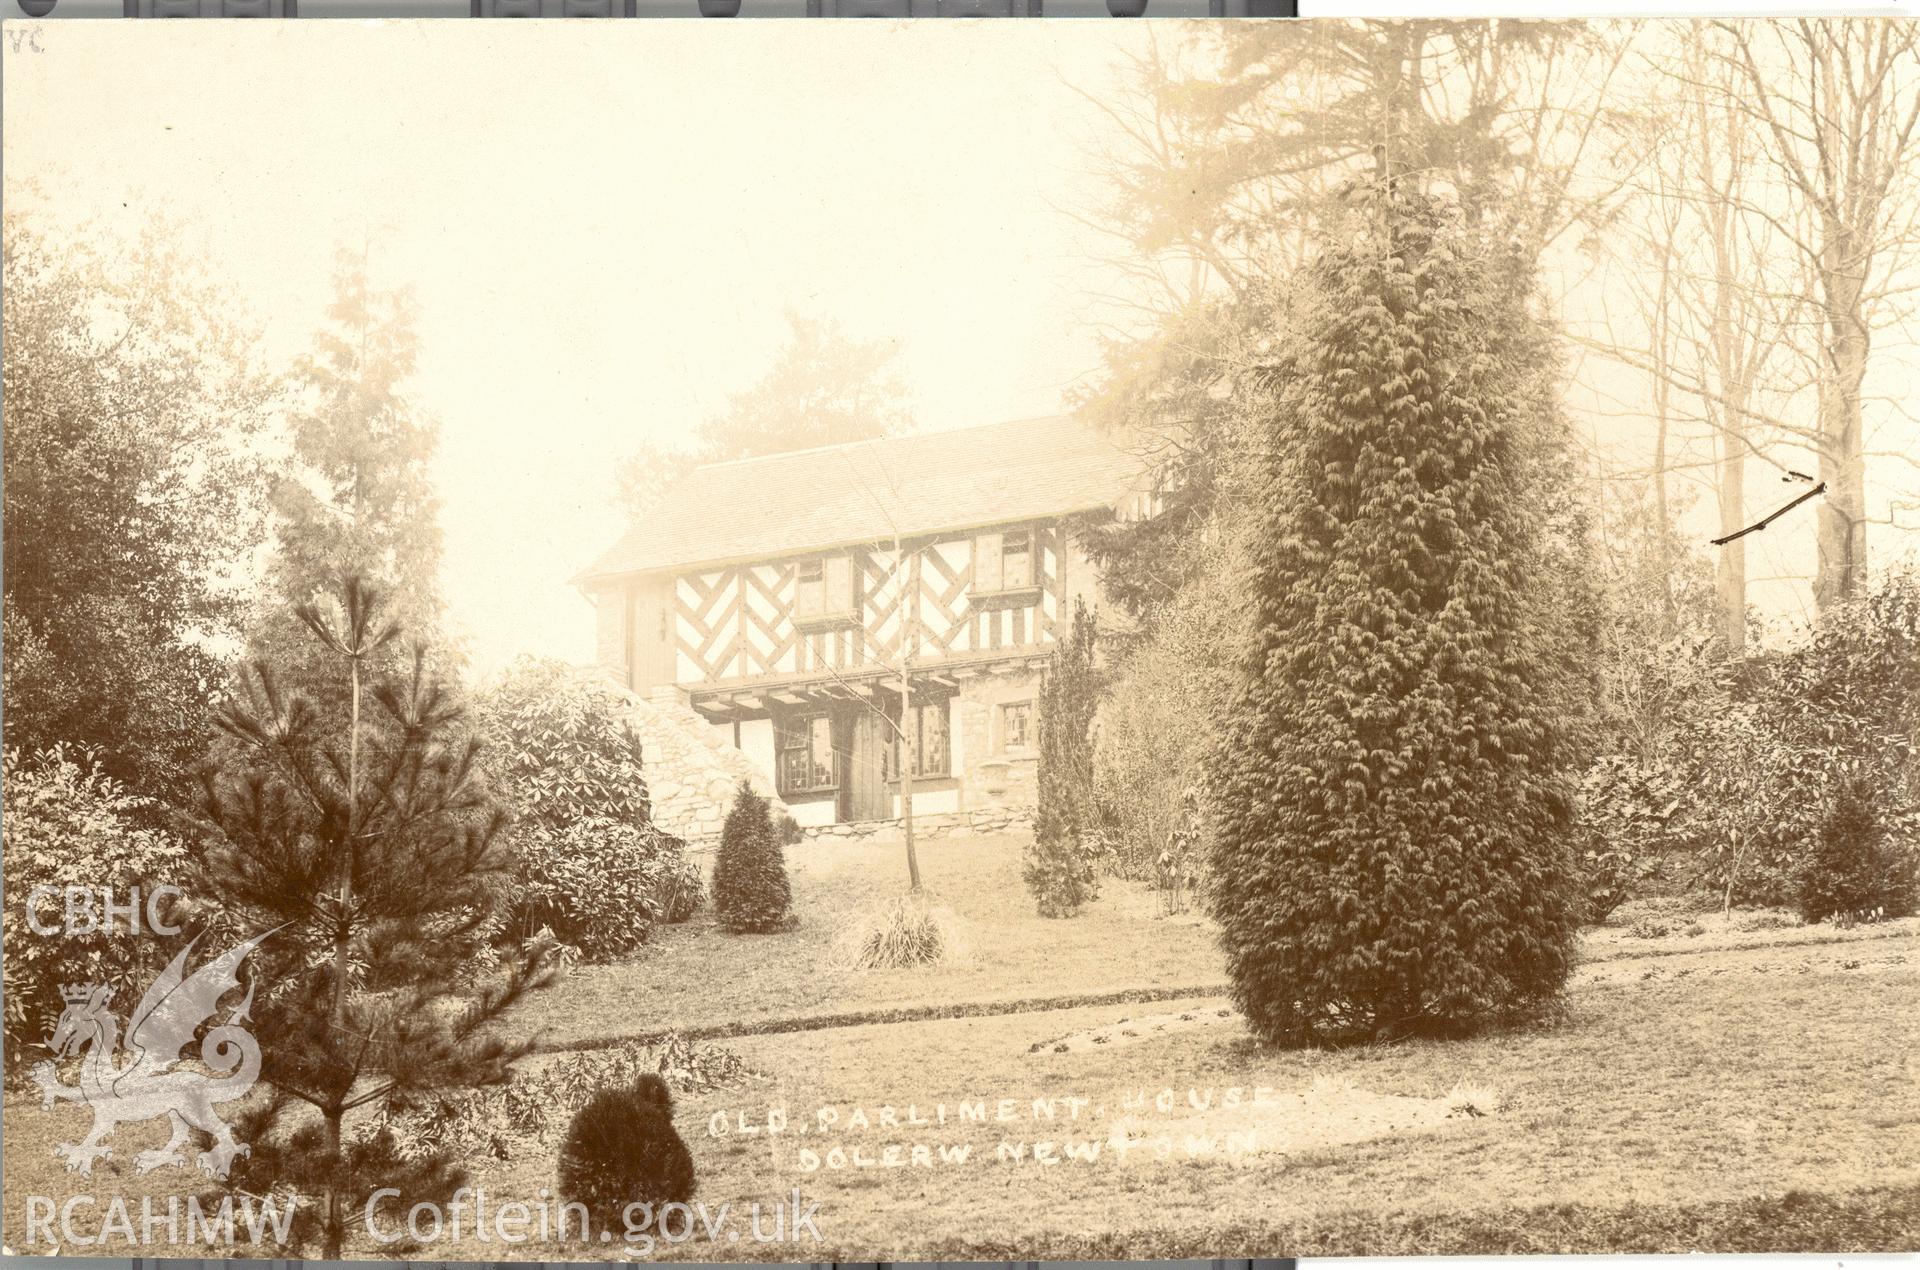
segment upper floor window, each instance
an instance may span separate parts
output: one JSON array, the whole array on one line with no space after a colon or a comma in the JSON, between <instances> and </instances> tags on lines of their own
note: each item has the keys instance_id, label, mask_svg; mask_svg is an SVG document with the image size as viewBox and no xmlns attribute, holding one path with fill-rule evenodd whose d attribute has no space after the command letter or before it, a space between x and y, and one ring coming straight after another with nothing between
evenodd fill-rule
<instances>
[{"instance_id":1,"label":"upper floor window","mask_svg":"<svg viewBox=\"0 0 1920 1270\"><path fill-rule=\"evenodd\" d=\"M1040 586L1034 530L1018 529L979 535L974 539L972 593L975 600L1035 591Z\"/></svg>"},{"instance_id":2,"label":"upper floor window","mask_svg":"<svg viewBox=\"0 0 1920 1270\"><path fill-rule=\"evenodd\" d=\"M806 625L832 625L850 623L857 620L859 603L851 557L843 555L802 559L797 567L794 615L796 623Z\"/></svg>"}]
</instances>

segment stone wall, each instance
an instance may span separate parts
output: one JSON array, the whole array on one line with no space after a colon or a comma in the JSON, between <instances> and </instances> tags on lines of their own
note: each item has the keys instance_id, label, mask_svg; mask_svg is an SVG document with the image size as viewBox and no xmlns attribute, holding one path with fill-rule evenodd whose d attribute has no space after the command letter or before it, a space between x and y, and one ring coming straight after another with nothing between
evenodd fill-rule
<instances>
[{"instance_id":1,"label":"stone wall","mask_svg":"<svg viewBox=\"0 0 1920 1270\"><path fill-rule=\"evenodd\" d=\"M955 702L953 726L959 742L953 747L959 759L958 775L965 791L966 808L1031 807L1037 802L1037 750L1031 747L1010 747L1005 736L1003 706L1019 702L1029 703L1036 721L1040 674L1036 669L987 674L965 681Z\"/></svg>"},{"instance_id":2,"label":"stone wall","mask_svg":"<svg viewBox=\"0 0 1920 1270\"><path fill-rule=\"evenodd\" d=\"M916 816L914 822L916 839L965 838L984 835L1031 832L1034 814L1032 806L997 806L959 812ZM897 839L903 835L899 820L876 820L811 827L803 830L804 839L810 841L824 840Z\"/></svg>"},{"instance_id":3,"label":"stone wall","mask_svg":"<svg viewBox=\"0 0 1920 1270\"><path fill-rule=\"evenodd\" d=\"M725 741L707 722L670 688L645 699L621 685L613 671L594 671L594 676L607 682L624 703L625 718L642 742L646 776L655 823L697 848L716 844L727 812L743 779L768 800L776 816L785 806L776 791L772 775L759 767L749 756Z\"/></svg>"}]
</instances>

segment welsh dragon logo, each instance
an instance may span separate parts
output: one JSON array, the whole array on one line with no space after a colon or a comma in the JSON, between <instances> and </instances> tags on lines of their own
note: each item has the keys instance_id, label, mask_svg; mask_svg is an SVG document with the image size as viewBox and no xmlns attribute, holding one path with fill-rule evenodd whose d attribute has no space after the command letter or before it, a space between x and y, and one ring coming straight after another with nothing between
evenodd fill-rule
<instances>
[{"instance_id":1,"label":"welsh dragon logo","mask_svg":"<svg viewBox=\"0 0 1920 1270\"><path fill-rule=\"evenodd\" d=\"M200 1044L199 1059L212 1073L176 1069L201 1025L215 1014L222 997L239 986L236 970L272 930L241 943L189 974L186 965L199 937L188 943L148 988L127 1021L124 1047L119 1018L108 1008L114 989L103 984L62 985L65 1007L46 1045L61 1059L83 1053L77 1086L60 1082L53 1059L40 1061L31 1073L42 1092L42 1109L51 1109L57 1101L84 1102L95 1112L92 1130L81 1142L57 1144L55 1151L70 1171L90 1175L94 1161L112 1154L106 1140L120 1123L167 1116L172 1133L164 1147L140 1152L134 1161L140 1174L168 1165L184 1166L190 1127L212 1136L213 1146L195 1157L200 1169L212 1177L226 1179L234 1157L250 1153L215 1112L215 1105L243 1097L257 1080L261 1063L259 1045L246 1029L253 996L252 988L221 1024L210 1029Z\"/></svg>"}]
</instances>

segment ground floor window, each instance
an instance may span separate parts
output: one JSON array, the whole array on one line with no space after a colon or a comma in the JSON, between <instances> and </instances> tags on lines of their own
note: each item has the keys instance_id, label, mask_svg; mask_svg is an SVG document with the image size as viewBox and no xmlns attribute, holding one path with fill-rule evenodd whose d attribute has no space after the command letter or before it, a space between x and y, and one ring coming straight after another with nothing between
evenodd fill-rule
<instances>
[{"instance_id":1,"label":"ground floor window","mask_svg":"<svg viewBox=\"0 0 1920 1270\"><path fill-rule=\"evenodd\" d=\"M902 726L912 763L911 772L916 777L944 777L950 775L949 711L947 702L910 707ZM896 779L899 769L898 742L897 738L889 762L888 779Z\"/></svg>"},{"instance_id":2,"label":"ground floor window","mask_svg":"<svg viewBox=\"0 0 1920 1270\"><path fill-rule=\"evenodd\" d=\"M1001 751L1030 748L1032 742L1032 714L1033 702L1021 701L1001 704Z\"/></svg>"},{"instance_id":3,"label":"ground floor window","mask_svg":"<svg viewBox=\"0 0 1920 1270\"><path fill-rule=\"evenodd\" d=\"M795 718L787 721L778 729L780 787L783 794L834 790L838 784L832 739L831 719L825 714Z\"/></svg>"}]
</instances>

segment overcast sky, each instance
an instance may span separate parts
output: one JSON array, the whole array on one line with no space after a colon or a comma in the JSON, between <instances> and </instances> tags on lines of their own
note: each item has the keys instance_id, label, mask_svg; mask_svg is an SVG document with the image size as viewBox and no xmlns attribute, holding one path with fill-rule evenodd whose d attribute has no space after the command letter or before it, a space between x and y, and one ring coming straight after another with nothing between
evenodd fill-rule
<instances>
[{"instance_id":1,"label":"overcast sky","mask_svg":"<svg viewBox=\"0 0 1920 1270\"><path fill-rule=\"evenodd\" d=\"M523 651L585 661L592 653L591 609L564 581L619 534L614 469L642 438L682 435L759 375L785 335L784 310L837 319L858 337L895 339L921 428L942 429L1054 412L1099 360L1084 296L1106 284L1087 254L1102 247L1062 211L1091 205L1087 154L1105 124L1094 99L1113 99L1121 56L1147 39L1180 39L1172 22L653 22L608 23L370 22L46 22L4 49L7 184L34 179L58 218L107 217L113 234L166 215L259 315L265 356L281 367L307 347L327 301L334 244L375 238L375 283L413 285L421 310L422 364L413 392L442 428L437 474L446 540L444 587L452 623L484 673ZM1587 360L1568 396L1582 428L1614 466L1645 466L1645 383ZM1783 618L1808 613L1812 518L1749 541L1754 603ZM1878 331L1876 387L1893 403L1908 397L1915 339ZM1880 448L1920 450L1920 427L1893 405L1876 404L1870 425ZM1868 471L1873 510L1911 492L1912 470L1883 462ZM1583 283L1568 320L1606 308L1611 283ZM1748 491L1756 517L1792 493L1765 474ZM1876 560L1914 541L1876 529ZM1701 500L1688 533L1709 534L1711 500Z\"/></svg>"},{"instance_id":2,"label":"overcast sky","mask_svg":"<svg viewBox=\"0 0 1920 1270\"><path fill-rule=\"evenodd\" d=\"M650 22L609 24L43 23L33 51L5 57L7 178L35 177L57 210L136 221L162 209L186 224L260 317L268 356L285 361L307 347L328 297L332 246L374 229L376 282L413 284L423 314L417 398L440 421L446 598L483 671L524 650L583 660L591 651L591 609L564 582L619 533L612 468L642 437L680 434L756 377L783 338L785 307L839 319L856 335L895 339L923 428L944 428L1049 413L1098 357L1076 297L1089 278L1070 220L1054 209L1086 197L1081 143L1096 114L1070 84L1098 91L1109 82L1116 48L1102 23L954 23L919 27L908 44L887 24Z\"/></svg>"}]
</instances>

